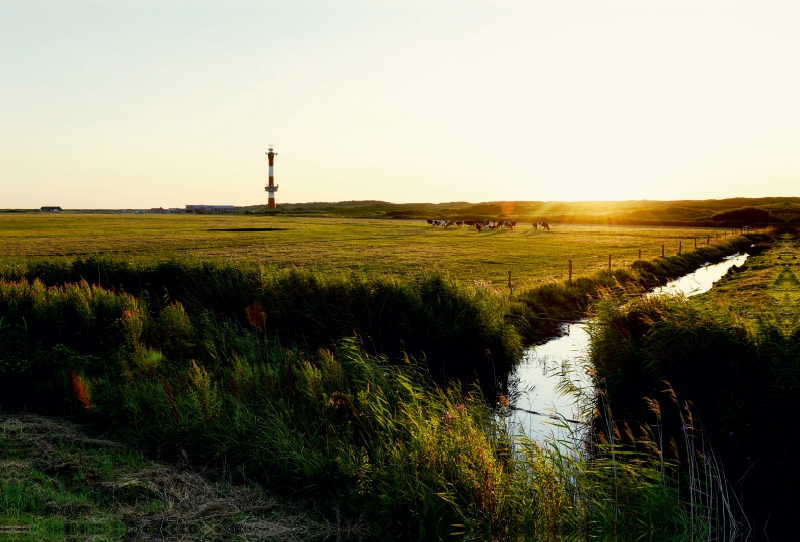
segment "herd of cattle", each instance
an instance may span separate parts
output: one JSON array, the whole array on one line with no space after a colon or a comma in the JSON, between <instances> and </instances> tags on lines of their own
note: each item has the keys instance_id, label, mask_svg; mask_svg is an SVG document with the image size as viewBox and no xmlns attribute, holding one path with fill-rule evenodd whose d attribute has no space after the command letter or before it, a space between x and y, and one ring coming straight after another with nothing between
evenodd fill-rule
<instances>
[{"instance_id":1,"label":"herd of cattle","mask_svg":"<svg viewBox=\"0 0 800 542\"><path fill-rule=\"evenodd\" d=\"M503 228L512 230L518 225L515 220L508 221L502 220L491 220L487 219L481 220L454 221L450 220L444 220L428 219L427 223L432 226L437 227L447 228L451 226L455 226L460 229L462 226L473 227L479 232L483 229L498 229ZM546 222L532 222L533 229L540 228L550 230L549 224Z\"/></svg>"}]
</instances>

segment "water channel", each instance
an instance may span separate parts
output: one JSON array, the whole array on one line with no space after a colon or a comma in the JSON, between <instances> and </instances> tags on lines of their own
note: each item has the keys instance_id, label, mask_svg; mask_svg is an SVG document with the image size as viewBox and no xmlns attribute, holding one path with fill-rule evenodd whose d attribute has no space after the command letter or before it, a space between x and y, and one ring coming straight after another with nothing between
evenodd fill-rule
<instances>
[{"instance_id":1,"label":"water channel","mask_svg":"<svg viewBox=\"0 0 800 542\"><path fill-rule=\"evenodd\" d=\"M544 343L527 349L523 355L523 359L510 379L511 396L513 408L510 422L531 438L539 440L552 436L558 439L569 439L574 436L572 428L581 428L576 396L561 393L560 388L565 372L571 381L578 387L590 390L590 380L580 370L586 355L590 339L587 327L588 321L562 325L563 334ZM715 264L707 264L690 273L654 290L646 295L681 295L689 297L707 292L734 266L742 266L749 255L736 253Z\"/></svg>"}]
</instances>

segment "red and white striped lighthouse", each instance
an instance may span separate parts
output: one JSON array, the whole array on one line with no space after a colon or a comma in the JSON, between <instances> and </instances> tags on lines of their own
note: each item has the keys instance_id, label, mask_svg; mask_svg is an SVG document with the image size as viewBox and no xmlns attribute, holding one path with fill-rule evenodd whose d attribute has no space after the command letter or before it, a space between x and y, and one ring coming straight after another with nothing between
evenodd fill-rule
<instances>
[{"instance_id":1,"label":"red and white striped lighthouse","mask_svg":"<svg viewBox=\"0 0 800 542\"><path fill-rule=\"evenodd\" d=\"M270 145L267 154L269 162L269 184L265 187L265 191L268 192L268 209L275 209L275 192L277 192L278 186L274 184L274 173L273 169L274 165L274 157L278 155L273 150L272 144Z\"/></svg>"}]
</instances>

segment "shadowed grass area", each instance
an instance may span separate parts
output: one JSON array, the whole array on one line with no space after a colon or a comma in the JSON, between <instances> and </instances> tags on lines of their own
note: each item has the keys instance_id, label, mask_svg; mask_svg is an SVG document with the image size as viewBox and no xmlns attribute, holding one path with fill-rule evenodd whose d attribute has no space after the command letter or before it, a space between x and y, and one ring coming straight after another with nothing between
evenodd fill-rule
<instances>
[{"instance_id":1,"label":"shadowed grass area","mask_svg":"<svg viewBox=\"0 0 800 542\"><path fill-rule=\"evenodd\" d=\"M798 502L796 488L800 480L800 426L791 414L800 402L800 330L796 308L797 294L793 268L783 264L786 255L795 253L796 237L783 238L779 245L752 258L744 269L730 272L713 291L688 301L678 298L643 298L622 306L615 302L601 303L590 351L598 384L604 389L615 418L632 423L653 420L650 404L642 398L663 398L667 381L680 398L680 417L674 412L664 415L665 439L679 439L701 427L715 449L751 521L755 540L791 531Z\"/></svg>"},{"instance_id":2,"label":"shadowed grass area","mask_svg":"<svg viewBox=\"0 0 800 542\"><path fill-rule=\"evenodd\" d=\"M333 345L341 338L358 334L367 352L387 355L397 362L407 355L427 360L427 369L441 383L456 378L466 386L479 379L489 390L520 357L522 345L514 325L504 320L504 301L488 291L472 289L438 273L428 273L408 280L360 274L320 275L303 270L270 271L251 266L170 261L138 265L116 260L34 267L41 279L0 282L1 336L7 350L2 362L8 369L23 370L44 387L50 371L66 371L68 365L90 371L118 361L118 349L142 342L156 344L171 361L186 362L192 358L211 366L229 353L229 345L213 341L223 323L260 330L285 346L310 351ZM82 282L68 282L96 263L117 287L117 292ZM8 406L14 395L26 394L25 383L11 378L0 384L6 392L4 403Z\"/></svg>"}]
</instances>

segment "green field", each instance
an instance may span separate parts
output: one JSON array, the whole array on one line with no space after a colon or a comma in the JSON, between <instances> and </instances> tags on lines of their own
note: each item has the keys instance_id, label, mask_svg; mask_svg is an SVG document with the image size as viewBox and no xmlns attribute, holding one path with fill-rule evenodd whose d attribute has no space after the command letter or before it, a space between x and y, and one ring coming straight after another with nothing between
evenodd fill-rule
<instances>
[{"instance_id":1,"label":"green field","mask_svg":"<svg viewBox=\"0 0 800 542\"><path fill-rule=\"evenodd\" d=\"M800 305L800 260L798 260L798 240L790 235L782 235L773 247L750 257L743 269L730 273L715 285L713 289L696 299L695 303L723 308L741 317L754 321L768 314L783 325L791 327L797 324Z\"/></svg>"},{"instance_id":2,"label":"green field","mask_svg":"<svg viewBox=\"0 0 800 542\"><path fill-rule=\"evenodd\" d=\"M171 257L228 260L250 260L280 268L298 266L323 271L353 270L402 275L438 268L460 280L506 282L509 269L519 286L566 279L569 259L573 260L574 277L606 269L610 253L613 267L628 266L637 259L640 248L644 260L661 256L662 243L668 255L675 255L681 242L684 252L694 250L694 238L701 247L709 236L723 235L725 229L624 226L568 225L552 224L552 231L534 230L530 223L520 223L515 230L485 230L480 234L470 228L434 228L419 220L382 220L327 218L184 215L169 216L102 214L8 214L0 216L0 255L13 259L68 256L115 255L127 258L157 259Z\"/></svg>"}]
</instances>

